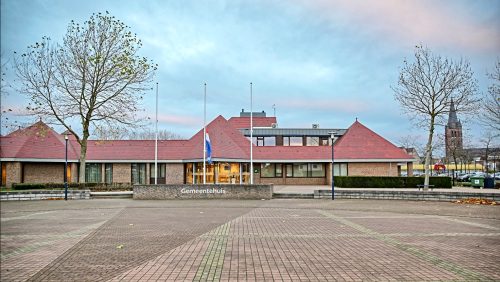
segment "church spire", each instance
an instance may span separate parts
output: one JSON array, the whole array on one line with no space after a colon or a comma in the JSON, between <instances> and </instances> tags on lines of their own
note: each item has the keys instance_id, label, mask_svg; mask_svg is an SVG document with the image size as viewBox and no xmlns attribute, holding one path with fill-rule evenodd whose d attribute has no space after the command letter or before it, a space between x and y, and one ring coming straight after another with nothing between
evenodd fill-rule
<instances>
[{"instance_id":1,"label":"church spire","mask_svg":"<svg viewBox=\"0 0 500 282\"><path fill-rule=\"evenodd\" d=\"M448 124L447 124L449 128L456 128L459 126L461 126L460 121L458 120L456 111L453 100L452 98L451 101L449 113Z\"/></svg>"}]
</instances>

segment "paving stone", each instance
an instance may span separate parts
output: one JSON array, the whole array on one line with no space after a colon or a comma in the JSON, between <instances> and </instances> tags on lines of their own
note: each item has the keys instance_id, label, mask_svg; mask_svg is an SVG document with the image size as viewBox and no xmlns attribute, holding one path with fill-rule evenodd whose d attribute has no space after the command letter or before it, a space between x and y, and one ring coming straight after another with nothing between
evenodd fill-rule
<instances>
[{"instance_id":1,"label":"paving stone","mask_svg":"<svg viewBox=\"0 0 500 282\"><path fill-rule=\"evenodd\" d=\"M1 281L8 281L299 281L475 281L500 280L500 207L459 205L440 202L414 202L386 200L294 200L246 201L137 201L126 199L105 199L85 201L60 201L10 202L1 206Z\"/></svg>"}]
</instances>

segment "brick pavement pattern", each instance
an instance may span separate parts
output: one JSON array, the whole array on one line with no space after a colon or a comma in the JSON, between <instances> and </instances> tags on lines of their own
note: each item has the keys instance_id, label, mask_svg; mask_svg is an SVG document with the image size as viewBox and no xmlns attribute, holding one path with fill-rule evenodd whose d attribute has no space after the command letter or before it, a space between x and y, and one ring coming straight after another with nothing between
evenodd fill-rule
<instances>
[{"instance_id":1,"label":"brick pavement pattern","mask_svg":"<svg viewBox=\"0 0 500 282\"><path fill-rule=\"evenodd\" d=\"M273 281L500 281L500 207L427 202L344 200L281 200L259 201L213 200L201 201L136 201L125 199L104 199L84 201L50 201L1 203L1 281Z\"/></svg>"}]
</instances>

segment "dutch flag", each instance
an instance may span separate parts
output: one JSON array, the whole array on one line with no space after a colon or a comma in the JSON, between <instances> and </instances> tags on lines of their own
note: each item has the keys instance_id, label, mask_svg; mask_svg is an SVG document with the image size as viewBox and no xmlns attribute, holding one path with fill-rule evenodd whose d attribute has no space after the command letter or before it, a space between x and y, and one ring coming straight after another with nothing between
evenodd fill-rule
<instances>
[{"instance_id":1,"label":"dutch flag","mask_svg":"<svg viewBox=\"0 0 500 282\"><path fill-rule=\"evenodd\" d=\"M206 142L206 155L207 161L210 165L212 163L211 156L211 143L208 133L206 133L205 144Z\"/></svg>"}]
</instances>

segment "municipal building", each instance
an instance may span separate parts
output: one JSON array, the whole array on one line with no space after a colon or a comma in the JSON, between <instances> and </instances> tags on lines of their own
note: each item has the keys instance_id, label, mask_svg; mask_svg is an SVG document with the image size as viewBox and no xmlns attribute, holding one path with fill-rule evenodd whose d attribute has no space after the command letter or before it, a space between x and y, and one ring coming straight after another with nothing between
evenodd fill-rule
<instances>
[{"instance_id":1,"label":"municipal building","mask_svg":"<svg viewBox=\"0 0 500 282\"><path fill-rule=\"evenodd\" d=\"M332 140L334 148L334 164L333 168L335 176L399 176L401 171L401 166L407 166L411 177L413 158L402 149L394 145L356 120L347 128L322 128L318 125L314 125L309 128L282 128L278 126L276 117L268 117L265 112L253 113L253 155L254 171L250 172L250 113L242 111L239 116L227 119L220 115L205 126L211 141L211 155L212 163L207 165L206 171L207 183L249 183L250 173L254 173L254 183L285 185L318 185L331 184L332 158ZM14 183L64 183L65 145L65 135L57 132L41 121L23 129L20 129L0 138L1 185L9 187ZM88 144L85 174L86 182L148 184L154 183L155 140L89 140ZM188 140L158 140L158 184L182 184L203 183L203 128ZM75 138L70 135L68 143L68 182L78 182L79 159L80 147ZM330 138L334 131L334 140Z\"/></svg>"}]
</instances>

